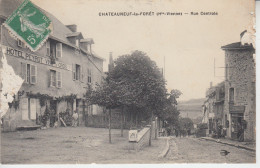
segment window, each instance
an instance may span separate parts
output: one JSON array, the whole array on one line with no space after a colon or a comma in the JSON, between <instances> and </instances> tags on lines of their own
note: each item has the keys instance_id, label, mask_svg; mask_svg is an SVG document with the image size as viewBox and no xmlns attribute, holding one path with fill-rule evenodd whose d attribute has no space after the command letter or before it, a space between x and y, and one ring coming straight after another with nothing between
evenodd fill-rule
<instances>
[{"instance_id":1,"label":"window","mask_svg":"<svg viewBox=\"0 0 260 168\"><path fill-rule=\"evenodd\" d=\"M50 56L51 53L50 48L50 41L47 41L46 44L46 51L47 49L46 54L48 56Z\"/></svg>"},{"instance_id":2,"label":"window","mask_svg":"<svg viewBox=\"0 0 260 168\"><path fill-rule=\"evenodd\" d=\"M76 80L80 80L80 72L81 74L80 69L80 65L76 64Z\"/></svg>"},{"instance_id":3,"label":"window","mask_svg":"<svg viewBox=\"0 0 260 168\"><path fill-rule=\"evenodd\" d=\"M46 43L47 56L50 56L54 58L61 58L62 56L62 43L57 43L56 41L50 40Z\"/></svg>"},{"instance_id":4,"label":"window","mask_svg":"<svg viewBox=\"0 0 260 168\"><path fill-rule=\"evenodd\" d=\"M73 64L72 66L73 70L72 68L73 74L73 80L78 80L82 81L84 77L83 70L82 71L82 66L78 64Z\"/></svg>"},{"instance_id":5,"label":"window","mask_svg":"<svg viewBox=\"0 0 260 168\"><path fill-rule=\"evenodd\" d=\"M57 87L60 88L62 87L62 76L61 72L57 72L56 75L57 73Z\"/></svg>"},{"instance_id":6,"label":"window","mask_svg":"<svg viewBox=\"0 0 260 168\"><path fill-rule=\"evenodd\" d=\"M88 83L92 83L92 77L91 79L92 74L91 69L88 69Z\"/></svg>"},{"instance_id":7,"label":"window","mask_svg":"<svg viewBox=\"0 0 260 168\"><path fill-rule=\"evenodd\" d=\"M17 44L18 46L24 48L24 43L20 40L18 38Z\"/></svg>"},{"instance_id":8,"label":"window","mask_svg":"<svg viewBox=\"0 0 260 168\"><path fill-rule=\"evenodd\" d=\"M37 67L34 65L25 63L21 63L21 76L25 81L26 83L35 84L37 83Z\"/></svg>"},{"instance_id":9,"label":"window","mask_svg":"<svg viewBox=\"0 0 260 168\"><path fill-rule=\"evenodd\" d=\"M234 88L230 88L229 91L229 101L230 103L234 103Z\"/></svg>"},{"instance_id":10,"label":"window","mask_svg":"<svg viewBox=\"0 0 260 168\"><path fill-rule=\"evenodd\" d=\"M50 86L53 87L62 88L62 73L58 71L52 70L50 70Z\"/></svg>"},{"instance_id":11,"label":"window","mask_svg":"<svg viewBox=\"0 0 260 168\"><path fill-rule=\"evenodd\" d=\"M50 86L52 87L56 87L56 71L52 70L50 70Z\"/></svg>"},{"instance_id":12,"label":"window","mask_svg":"<svg viewBox=\"0 0 260 168\"><path fill-rule=\"evenodd\" d=\"M79 47L79 39L76 39L76 46Z\"/></svg>"},{"instance_id":13,"label":"window","mask_svg":"<svg viewBox=\"0 0 260 168\"><path fill-rule=\"evenodd\" d=\"M22 116L22 120L36 120L36 111L37 107L36 109L37 106L36 105L37 99L31 98L22 98L21 101L21 106Z\"/></svg>"},{"instance_id":14,"label":"window","mask_svg":"<svg viewBox=\"0 0 260 168\"><path fill-rule=\"evenodd\" d=\"M56 56L57 58L61 58L62 56L62 43L57 43L56 46Z\"/></svg>"}]
</instances>

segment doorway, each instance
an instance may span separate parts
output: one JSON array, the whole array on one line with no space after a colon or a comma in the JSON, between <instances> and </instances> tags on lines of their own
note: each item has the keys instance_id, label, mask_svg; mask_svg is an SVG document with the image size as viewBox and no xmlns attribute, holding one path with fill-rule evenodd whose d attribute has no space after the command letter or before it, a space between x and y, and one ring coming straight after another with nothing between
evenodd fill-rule
<instances>
[{"instance_id":1,"label":"doorway","mask_svg":"<svg viewBox=\"0 0 260 168\"><path fill-rule=\"evenodd\" d=\"M231 127L231 138L235 140L243 141L244 139L244 132L243 123L242 123L244 116L243 118L243 113L231 113L231 122L232 120Z\"/></svg>"},{"instance_id":2,"label":"doorway","mask_svg":"<svg viewBox=\"0 0 260 168\"><path fill-rule=\"evenodd\" d=\"M57 101L55 100L51 100L50 103L50 127L53 127L55 123L58 119L57 114Z\"/></svg>"}]
</instances>

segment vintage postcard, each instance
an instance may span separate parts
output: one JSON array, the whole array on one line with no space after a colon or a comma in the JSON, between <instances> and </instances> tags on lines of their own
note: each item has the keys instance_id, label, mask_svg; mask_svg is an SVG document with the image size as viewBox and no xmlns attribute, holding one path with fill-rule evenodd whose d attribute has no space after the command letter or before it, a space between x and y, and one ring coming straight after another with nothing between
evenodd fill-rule
<instances>
[{"instance_id":1,"label":"vintage postcard","mask_svg":"<svg viewBox=\"0 0 260 168\"><path fill-rule=\"evenodd\" d=\"M223 163L256 165L256 28L255 0L165 0L65 0L0 0L0 104L1 126L1 165L24 164L166 164Z\"/></svg>"}]
</instances>

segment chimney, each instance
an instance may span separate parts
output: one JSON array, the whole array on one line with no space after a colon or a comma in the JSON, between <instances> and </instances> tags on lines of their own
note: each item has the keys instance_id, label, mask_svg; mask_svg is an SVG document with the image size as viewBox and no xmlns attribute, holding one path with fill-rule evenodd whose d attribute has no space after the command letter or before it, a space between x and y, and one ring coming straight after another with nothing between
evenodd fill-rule
<instances>
[{"instance_id":1,"label":"chimney","mask_svg":"<svg viewBox=\"0 0 260 168\"><path fill-rule=\"evenodd\" d=\"M214 83L210 82L210 88L212 88L213 84Z\"/></svg>"},{"instance_id":2,"label":"chimney","mask_svg":"<svg viewBox=\"0 0 260 168\"><path fill-rule=\"evenodd\" d=\"M73 32L77 32L77 25L75 24L71 24L73 25L67 25L65 26Z\"/></svg>"}]
</instances>

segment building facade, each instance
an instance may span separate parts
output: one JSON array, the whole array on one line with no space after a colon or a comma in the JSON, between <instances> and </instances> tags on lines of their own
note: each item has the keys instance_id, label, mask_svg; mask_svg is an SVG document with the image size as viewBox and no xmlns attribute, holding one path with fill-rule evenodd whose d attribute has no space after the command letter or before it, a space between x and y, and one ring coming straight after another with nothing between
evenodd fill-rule
<instances>
[{"instance_id":1,"label":"building facade","mask_svg":"<svg viewBox=\"0 0 260 168\"><path fill-rule=\"evenodd\" d=\"M65 25L49 13L39 8L46 15L51 19L53 27L53 31L44 45L38 51L33 52L26 48L20 40L16 40L10 35L8 30L2 25L9 15L23 2L19 0L3 0L1 3L0 25L1 23L1 43L3 51L9 65L12 66L16 74L20 76L24 81L17 95L15 95L14 100L4 118L3 126L5 130L15 130L17 127L38 125L39 119L44 113L47 107L55 112L56 115L67 110L71 113L78 110L80 119L79 124L85 126L85 116L103 113L102 108L94 105L89 107L84 100L84 95L89 85L95 87L96 83L101 83L103 76L103 59L95 54L90 47L95 43L92 38L84 38L81 32L77 32L77 25Z\"/></svg>"},{"instance_id":2,"label":"building facade","mask_svg":"<svg viewBox=\"0 0 260 168\"><path fill-rule=\"evenodd\" d=\"M237 42L221 47L225 52L225 68L226 66L225 75L225 92L227 93L225 96L225 102L224 113L226 117L226 122L228 123L227 136L232 139L250 141L255 141L256 137L256 131L255 133L256 123L256 101L255 78L256 80L255 71L255 61L254 56L255 50L251 44L246 44L246 42L243 46L241 42ZM242 40L242 33L241 38Z\"/></svg>"},{"instance_id":3,"label":"building facade","mask_svg":"<svg viewBox=\"0 0 260 168\"><path fill-rule=\"evenodd\" d=\"M221 134L225 134L226 133L222 130L226 130L226 124L224 118L224 109L225 89L225 84L223 81L215 86L212 86L212 82L209 89L207 90L206 95L207 100L204 103L202 107L203 117L202 123L206 123L208 124L208 128L206 134L209 136L217 133L217 131L223 131L221 132Z\"/></svg>"}]
</instances>

